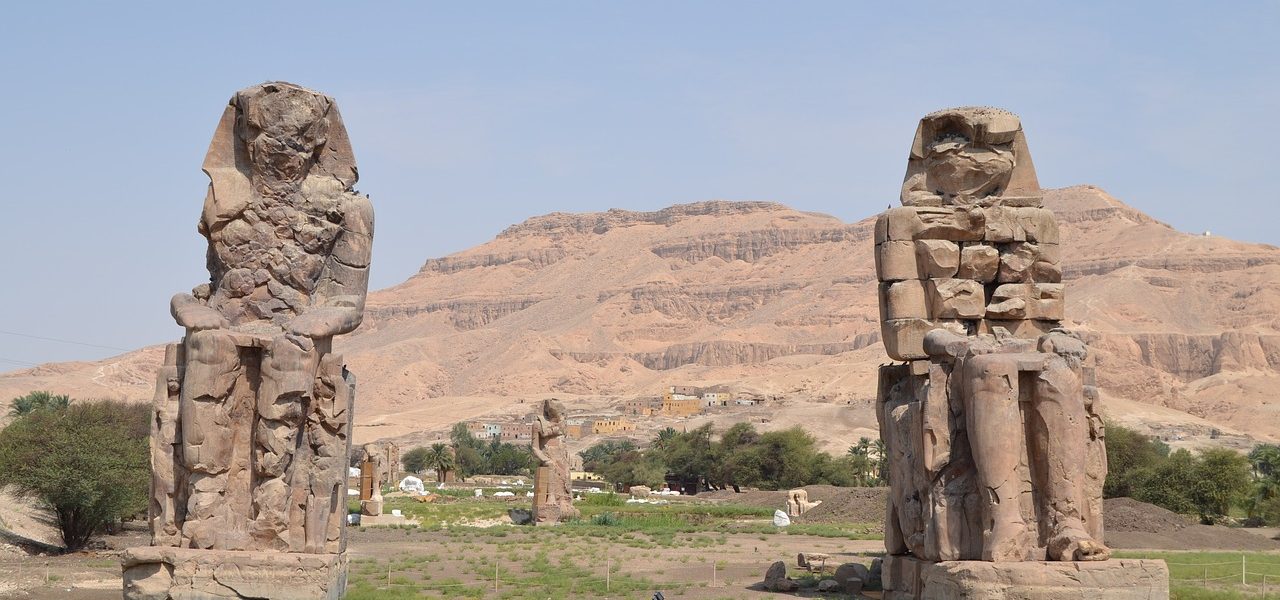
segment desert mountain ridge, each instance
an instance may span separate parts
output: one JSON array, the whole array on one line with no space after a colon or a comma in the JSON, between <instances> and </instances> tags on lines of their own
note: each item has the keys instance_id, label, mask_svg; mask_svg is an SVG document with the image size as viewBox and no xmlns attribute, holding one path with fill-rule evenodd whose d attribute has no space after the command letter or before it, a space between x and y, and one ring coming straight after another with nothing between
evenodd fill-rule
<instances>
[{"instance_id":1,"label":"desert mountain ridge","mask_svg":"<svg viewBox=\"0 0 1280 600\"><path fill-rule=\"evenodd\" d=\"M336 343L357 378L356 440L395 438L414 443L436 438L457 420L514 418L529 413L536 398L559 397L576 413L616 415L625 399L658 396L669 385L722 385L741 394L771 399L766 405L742 412L675 422L645 418L637 437L646 437L646 428L751 418L765 429L801 424L838 452L864 435L874 437L875 366L889 361L880 342L872 246L873 216L850 224L827 215L797 211L777 203L709 201L646 212L551 213L511 226L487 243L425 263L419 272L399 285L369 293L364 325ZM1099 381L1109 417L1177 442L1237 444L1280 439L1280 405L1273 393L1280 380L1280 248L1182 233L1089 185L1046 191L1046 203L1060 222L1068 325L1084 333L1097 357ZM0 375L0 399L39 389L81 396L149 400L162 350L158 345L96 362L52 363Z\"/></svg>"}]
</instances>

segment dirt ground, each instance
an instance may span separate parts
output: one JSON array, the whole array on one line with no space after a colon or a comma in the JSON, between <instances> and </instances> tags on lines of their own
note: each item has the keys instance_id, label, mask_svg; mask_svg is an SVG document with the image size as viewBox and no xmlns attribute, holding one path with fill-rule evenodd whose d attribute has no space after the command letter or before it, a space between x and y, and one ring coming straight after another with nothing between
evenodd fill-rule
<instances>
[{"instance_id":1,"label":"dirt ground","mask_svg":"<svg viewBox=\"0 0 1280 600\"><path fill-rule=\"evenodd\" d=\"M349 554L352 561L351 583L384 586L389 582L418 581L425 570L434 581L455 581L490 591L496 565L499 578L499 592L508 591L528 575L522 567L540 550L592 557L588 569L602 577L613 566L611 577L622 586L629 580L651 582L653 589L634 590L610 596L616 598L651 598L654 591L662 591L667 598L706 600L777 597L755 588L772 561L786 561L793 577L801 574L794 565L799 551L831 553L833 563L868 562L883 549L881 542L796 535L727 535L710 547L697 544L668 548L641 548L605 539L573 538L549 545L516 531L505 535L456 536L444 531L425 531L385 528L369 528L350 531ZM146 543L146 535L140 530L119 536L108 536L108 550L49 557L0 556L0 598L30 600L119 600L120 594L119 548ZM429 594L425 597L451 597Z\"/></svg>"},{"instance_id":2,"label":"dirt ground","mask_svg":"<svg viewBox=\"0 0 1280 600\"><path fill-rule=\"evenodd\" d=\"M352 589L378 590L413 585L429 585L426 597L452 597L449 586L458 586L484 597L505 597L543 577L529 566L540 560L565 566L561 575L598 580L607 576L624 591L610 595L590 594L569 597L649 598L659 589L668 598L703 600L777 597L757 588L765 570L773 561L784 560L793 576L801 575L795 566L797 552L831 553L833 563L867 562L884 550L881 541L780 533L727 533L710 530L678 535L673 543L656 545L639 536L591 537L506 526L480 530L428 530L367 527L348 531ZM114 600L120 597L119 553L123 548L148 543L142 523L129 523L123 533L104 537L99 549L67 555L50 554L48 545L21 542L25 539L10 533L0 545L0 598L30 600ZM1275 530L1248 530L1198 524L1172 512L1129 499L1106 500L1107 544L1118 550L1219 550L1280 552L1280 541L1269 539ZM810 485L810 498L824 501L797 522L869 522L883 513L884 489L846 489ZM700 500L781 508L786 492L749 491L741 494L718 492L700 496ZM492 593L496 571L498 592Z\"/></svg>"},{"instance_id":3,"label":"dirt ground","mask_svg":"<svg viewBox=\"0 0 1280 600\"><path fill-rule=\"evenodd\" d=\"M1280 542L1267 536L1272 530L1257 531L1249 529L1202 525L1186 517L1159 507L1127 498L1113 498L1104 501L1105 542L1113 549L1214 550L1280 551Z\"/></svg>"}]
</instances>

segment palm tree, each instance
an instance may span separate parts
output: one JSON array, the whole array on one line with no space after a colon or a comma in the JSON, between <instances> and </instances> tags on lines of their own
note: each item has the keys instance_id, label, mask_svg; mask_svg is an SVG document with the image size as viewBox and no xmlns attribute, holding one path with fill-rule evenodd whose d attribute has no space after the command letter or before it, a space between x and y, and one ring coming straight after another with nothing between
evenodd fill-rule
<instances>
[{"instance_id":1,"label":"palm tree","mask_svg":"<svg viewBox=\"0 0 1280 600\"><path fill-rule=\"evenodd\" d=\"M659 447L659 448L664 447L680 433L672 427L666 427L658 433L657 438L653 445Z\"/></svg>"},{"instance_id":2,"label":"palm tree","mask_svg":"<svg viewBox=\"0 0 1280 600\"><path fill-rule=\"evenodd\" d=\"M47 391L34 391L22 396L11 400L10 416L19 417L38 410L57 410L66 409L71 401L68 395L55 395Z\"/></svg>"},{"instance_id":3,"label":"palm tree","mask_svg":"<svg viewBox=\"0 0 1280 600\"><path fill-rule=\"evenodd\" d=\"M1248 454L1248 458L1254 470L1257 477L1264 478L1280 476L1280 446L1272 444L1261 444L1257 446Z\"/></svg>"},{"instance_id":4,"label":"palm tree","mask_svg":"<svg viewBox=\"0 0 1280 600\"><path fill-rule=\"evenodd\" d=\"M431 446L428 460L428 464L434 467L437 473L437 481L444 482L447 478L447 474L455 468L454 456L449 445L442 443L436 443Z\"/></svg>"}]
</instances>

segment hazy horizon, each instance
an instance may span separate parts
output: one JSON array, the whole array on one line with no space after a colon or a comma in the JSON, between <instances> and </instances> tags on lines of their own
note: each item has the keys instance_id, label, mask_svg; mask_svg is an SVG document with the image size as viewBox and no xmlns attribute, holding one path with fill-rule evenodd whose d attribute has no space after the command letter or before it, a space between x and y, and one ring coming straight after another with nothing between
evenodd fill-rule
<instances>
[{"instance_id":1,"label":"hazy horizon","mask_svg":"<svg viewBox=\"0 0 1280 600\"><path fill-rule=\"evenodd\" d=\"M1274 187L1262 186L1269 146L1280 131L1271 113L1280 103L1279 3L1261 2L1221 7L1156 3L1121 6L1092 1L1066 7L925 3L903 8L832 2L795 3L489 4L489 11L432 2L357 6L315 2L264 5L251 11L174 6L23 5L12 8L4 28L4 113L7 228L0 240L6 293L0 301L0 372L50 361L96 359L182 336L168 313L168 297L205 280L203 238L194 230L208 181L199 168L221 110L234 91L267 80L290 80L337 98L360 164L360 190L370 194L378 217L371 290L391 286L411 276L425 260L481 244L515 222L554 211L648 210L709 199L767 200L856 222L896 201L918 117L937 108L976 104L1001 106L1021 114L1042 187L1092 184L1179 230L1280 245Z\"/></svg>"}]
</instances>

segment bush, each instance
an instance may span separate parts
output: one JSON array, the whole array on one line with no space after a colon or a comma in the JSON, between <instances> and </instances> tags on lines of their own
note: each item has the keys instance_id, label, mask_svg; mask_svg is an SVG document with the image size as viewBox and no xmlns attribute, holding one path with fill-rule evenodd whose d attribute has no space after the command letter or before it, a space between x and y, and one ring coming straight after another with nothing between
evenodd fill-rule
<instances>
[{"instance_id":1,"label":"bush","mask_svg":"<svg viewBox=\"0 0 1280 600\"><path fill-rule=\"evenodd\" d=\"M596 493L584 494L579 502L580 505L587 506L603 506L612 507L623 506L627 503L622 496L612 492L606 493Z\"/></svg>"},{"instance_id":2,"label":"bush","mask_svg":"<svg viewBox=\"0 0 1280 600\"><path fill-rule=\"evenodd\" d=\"M407 452L401 457L401 461L406 471L417 474L431 466L430 461L431 451L424 447L417 447Z\"/></svg>"},{"instance_id":3,"label":"bush","mask_svg":"<svg viewBox=\"0 0 1280 600\"><path fill-rule=\"evenodd\" d=\"M84 546L91 537L123 518L146 510L150 475L148 449L150 406L145 404L129 404L113 401L91 401L72 404L68 407L32 411L18 418L0 432L0 487L11 488L20 495L34 498L54 516L67 551L74 551Z\"/></svg>"}]
</instances>

